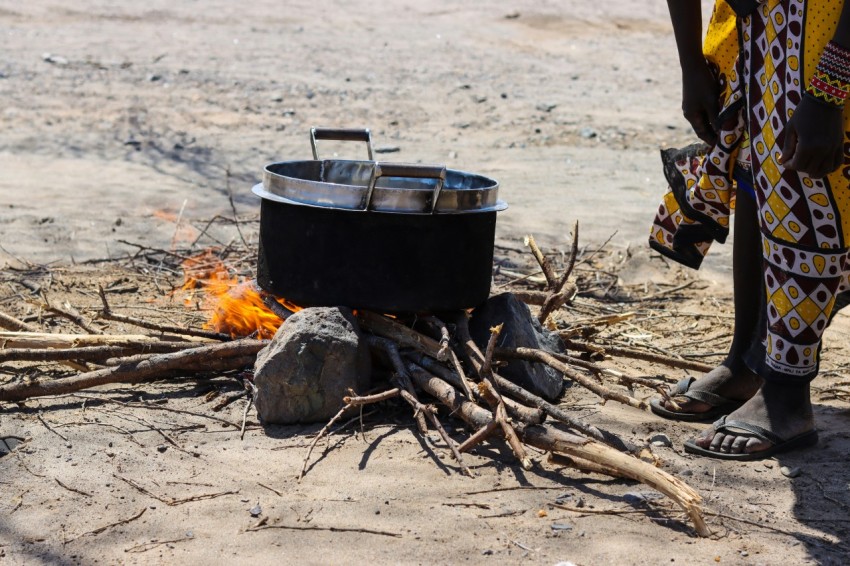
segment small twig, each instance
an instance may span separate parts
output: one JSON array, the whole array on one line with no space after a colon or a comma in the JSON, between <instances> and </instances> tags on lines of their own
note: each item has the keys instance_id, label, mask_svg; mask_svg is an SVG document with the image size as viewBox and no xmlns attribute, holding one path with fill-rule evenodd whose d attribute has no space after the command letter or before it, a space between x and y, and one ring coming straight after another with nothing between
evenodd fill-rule
<instances>
[{"instance_id":1,"label":"small twig","mask_svg":"<svg viewBox=\"0 0 850 566\"><path fill-rule=\"evenodd\" d=\"M232 490L221 492L203 494L181 498L171 498L158 495L148 490L133 480L113 473L112 476L123 481L140 492L169 506L176 506L184 503L216 498L227 495L238 494L239 490Z\"/></svg>"},{"instance_id":2,"label":"small twig","mask_svg":"<svg viewBox=\"0 0 850 566\"><path fill-rule=\"evenodd\" d=\"M284 321L294 313L279 303L273 295L262 292L261 295L263 303L279 318Z\"/></svg>"},{"instance_id":3,"label":"small twig","mask_svg":"<svg viewBox=\"0 0 850 566\"><path fill-rule=\"evenodd\" d=\"M563 290L575 266L578 254L579 228L579 222L577 219L574 226L569 262L565 269L565 270L557 284L555 289L559 294Z\"/></svg>"},{"instance_id":4,"label":"small twig","mask_svg":"<svg viewBox=\"0 0 850 566\"><path fill-rule=\"evenodd\" d=\"M566 364L547 352L530 348L517 348L513 350L501 350L502 357L508 357L543 363L562 373L568 378L596 394L604 400L613 400L641 410L648 410L648 405L645 401L639 400L619 392L611 390L604 386L574 371Z\"/></svg>"},{"instance_id":5,"label":"small twig","mask_svg":"<svg viewBox=\"0 0 850 566\"><path fill-rule=\"evenodd\" d=\"M140 512L130 518L111 523L79 535L71 539L64 541L65 544L72 542L86 536L93 536L101 533L113 527L121 525L125 525L141 517L146 511L148 507L143 507Z\"/></svg>"},{"instance_id":6,"label":"small twig","mask_svg":"<svg viewBox=\"0 0 850 566\"><path fill-rule=\"evenodd\" d=\"M397 378L404 391L413 398L414 416L419 432L424 435L427 434L428 430L424 415L420 408L421 404L417 397L409 376L399 353L398 348L394 342L388 339L371 335L367 335L367 341L372 348L387 356L395 372Z\"/></svg>"},{"instance_id":7,"label":"small twig","mask_svg":"<svg viewBox=\"0 0 850 566\"><path fill-rule=\"evenodd\" d=\"M141 544L125 549L124 552L129 553L140 553L148 551L163 545L177 543L187 541L194 540L194 536L185 536L180 538L161 541L156 541L156 540L146 543Z\"/></svg>"},{"instance_id":8,"label":"small twig","mask_svg":"<svg viewBox=\"0 0 850 566\"><path fill-rule=\"evenodd\" d=\"M554 289L558 284L558 279L554 269L548 259L544 255L538 246L532 235L527 235L524 240L525 245L527 245L540 266L546 279L548 289Z\"/></svg>"},{"instance_id":9,"label":"small twig","mask_svg":"<svg viewBox=\"0 0 850 566\"><path fill-rule=\"evenodd\" d=\"M313 450L320 440L328 431L332 427L334 423L338 421L347 410L355 405L346 404L330 420L320 431L311 443L303 462L302 468L297 478L299 482L304 476L306 472L308 463Z\"/></svg>"},{"instance_id":10,"label":"small twig","mask_svg":"<svg viewBox=\"0 0 850 566\"><path fill-rule=\"evenodd\" d=\"M65 318L89 334L96 335L104 334L102 330L92 327L83 317L78 311L66 303L65 308L54 305L47 301L46 297L43 294L44 304L40 305L43 309Z\"/></svg>"},{"instance_id":11,"label":"small twig","mask_svg":"<svg viewBox=\"0 0 850 566\"><path fill-rule=\"evenodd\" d=\"M280 497L283 497L283 494L279 491L275 489L264 484L258 482L258 484L257 485L270 491L274 493Z\"/></svg>"},{"instance_id":12,"label":"small twig","mask_svg":"<svg viewBox=\"0 0 850 566\"><path fill-rule=\"evenodd\" d=\"M643 301L656 299L664 296L678 291L683 290L695 284L698 280L692 280L685 283L668 289L662 290L657 292L640 298Z\"/></svg>"},{"instance_id":13,"label":"small twig","mask_svg":"<svg viewBox=\"0 0 850 566\"><path fill-rule=\"evenodd\" d=\"M245 408L243 412L241 425L240 432L240 440L244 440L244 437L246 426L248 414L253 404L253 399L249 396L246 400L246 404Z\"/></svg>"},{"instance_id":14,"label":"small twig","mask_svg":"<svg viewBox=\"0 0 850 566\"><path fill-rule=\"evenodd\" d=\"M478 390L493 410L493 418L501 427L507 442L523 469L528 470L532 469L532 463L508 417L504 402L495 386L491 365L492 355L501 330L501 325L490 329L491 333L485 354L481 354L471 337L469 333L468 321L465 312L459 316L457 327L464 345L467 349L471 360L481 379Z\"/></svg>"},{"instance_id":15,"label":"small twig","mask_svg":"<svg viewBox=\"0 0 850 566\"><path fill-rule=\"evenodd\" d=\"M68 438L63 435L50 426L42 417L41 412L37 416L38 420L44 425L46 429L61 438L63 441L68 442Z\"/></svg>"},{"instance_id":16,"label":"small twig","mask_svg":"<svg viewBox=\"0 0 850 566\"><path fill-rule=\"evenodd\" d=\"M361 528L331 527L291 525L262 525L246 529L246 532L254 532L269 529L279 529L305 531L319 531L342 532L352 532L385 536L397 538L402 538L401 534L392 532Z\"/></svg>"},{"instance_id":17,"label":"small twig","mask_svg":"<svg viewBox=\"0 0 850 566\"><path fill-rule=\"evenodd\" d=\"M643 351L631 348L610 345L592 345L585 343L569 341L564 345L569 349L594 353L598 353L635 359L659 364L679 369L683 369L704 372L708 372L712 370L714 366L695 361L680 359L670 356Z\"/></svg>"},{"instance_id":18,"label":"small twig","mask_svg":"<svg viewBox=\"0 0 850 566\"><path fill-rule=\"evenodd\" d=\"M61 481L57 478L54 478L55 482L63 488L69 491L88 497L93 497L92 494L75 488L68 486Z\"/></svg>"},{"instance_id":19,"label":"small twig","mask_svg":"<svg viewBox=\"0 0 850 566\"><path fill-rule=\"evenodd\" d=\"M458 447L458 451L462 453L469 451L482 442L486 440L493 435L496 430L499 429L499 424L495 421L491 421L483 427L479 429L469 437Z\"/></svg>"},{"instance_id":20,"label":"small twig","mask_svg":"<svg viewBox=\"0 0 850 566\"><path fill-rule=\"evenodd\" d=\"M105 319L132 325L160 332L189 336L193 336L221 341L228 341L232 339L230 335L217 332L208 331L187 327L182 327L155 323L134 317L119 314L112 312L108 303L102 286L98 286L98 291L103 304L103 308L98 317Z\"/></svg>"}]
</instances>

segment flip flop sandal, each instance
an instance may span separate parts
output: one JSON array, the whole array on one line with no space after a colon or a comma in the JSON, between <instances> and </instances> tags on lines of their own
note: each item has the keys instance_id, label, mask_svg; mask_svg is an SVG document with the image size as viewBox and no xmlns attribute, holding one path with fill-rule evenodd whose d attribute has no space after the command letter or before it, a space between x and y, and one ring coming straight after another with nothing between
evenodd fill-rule
<instances>
[{"instance_id":1,"label":"flip flop sandal","mask_svg":"<svg viewBox=\"0 0 850 566\"><path fill-rule=\"evenodd\" d=\"M728 414L739 408L745 401L733 400L711 392L698 390L690 391L690 387L697 378L687 377L678 382L669 393L670 397L684 397L688 400L702 402L712 406L709 410L702 412L677 411L666 408L662 403L662 399L654 399L650 401L650 408L656 415L673 420L692 422L711 421Z\"/></svg>"},{"instance_id":2,"label":"flip flop sandal","mask_svg":"<svg viewBox=\"0 0 850 566\"><path fill-rule=\"evenodd\" d=\"M726 420L725 415L713 425L715 431L738 436L750 436L772 444L768 449L754 452L733 454L715 451L701 447L695 443L694 439L689 440L684 443L684 448L686 452L697 455L726 460L751 461L765 459L779 453L814 446L818 441L818 430L812 430L785 440L772 432L757 425L737 420ZM743 435L737 431L744 431L748 434Z\"/></svg>"}]
</instances>

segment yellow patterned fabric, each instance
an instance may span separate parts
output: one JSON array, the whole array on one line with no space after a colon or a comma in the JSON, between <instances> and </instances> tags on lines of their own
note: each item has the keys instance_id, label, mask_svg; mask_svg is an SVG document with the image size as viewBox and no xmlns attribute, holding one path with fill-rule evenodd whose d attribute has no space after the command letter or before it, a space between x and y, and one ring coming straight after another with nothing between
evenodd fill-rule
<instances>
[{"instance_id":1,"label":"yellow patterned fabric","mask_svg":"<svg viewBox=\"0 0 850 566\"><path fill-rule=\"evenodd\" d=\"M671 185L653 225L650 241L652 247L687 265L698 266L710 241L725 241L735 197L734 174L736 163L752 163L747 178L754 190L762 236L766 311L762 342L748 357L749 366L764 378L789 381L812 379L817 373L820 340L834 306L836 294L850 287L850 157L839 169L822 179L784 168L780 157L785 138L785 127L794 112L827 44L834 34L843 3L829 0L765 0L749 15L736 18L735 37L740 37L736 63L727 66L729 38L733 35L725 2L718 2L705 45L715 51L708 57L726 77L719 144L688 156L677 153L666 154L674 161L665 160L665 172ZM850 113L844 112L845 138L850 145ZM698 167L692 167L693 158L699 159Z\"/></svg>"}]
</instances>

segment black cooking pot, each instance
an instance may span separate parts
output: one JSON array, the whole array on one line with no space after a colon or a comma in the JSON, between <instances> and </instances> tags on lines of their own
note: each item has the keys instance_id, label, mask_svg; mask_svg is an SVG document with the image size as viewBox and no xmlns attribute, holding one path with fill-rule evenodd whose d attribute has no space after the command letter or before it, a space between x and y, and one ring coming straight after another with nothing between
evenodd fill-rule
<instances>
[{"instance_id":1,"label":"black cooking pot","mask_svg":"<svg viewBox=\"0 0 850 566\"><path fill-rule=\"evenodd\" d=\"M359 139L367 142L372 157L369 130L311 130L315 160L272 163L265 168L263 182L252 189L262 197L257 280L262 289L302 306L340 305L384 312L435 312L475 307L487 299L490 290L496 213L507 206L497 199L498 182L482 176L439 167L364 161L318 160L315 139Z\"/></svg>"}]
</instances>

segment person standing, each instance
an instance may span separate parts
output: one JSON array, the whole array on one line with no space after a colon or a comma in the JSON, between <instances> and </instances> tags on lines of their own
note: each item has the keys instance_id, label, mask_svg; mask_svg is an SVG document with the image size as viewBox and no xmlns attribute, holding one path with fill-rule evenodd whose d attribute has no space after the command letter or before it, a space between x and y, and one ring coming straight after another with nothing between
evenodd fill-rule
<instances>
[{"instance_id":1,"label":"person standing","mask_svg":"<svg viewBox=\"0 0 850 566\"><path fill-rule=\"evenodd\" d=\"M684 379L671 392L672 400L654 400L651 407L658 415L681 420L708 420L724 415L700 436L684 444L687 452L727 459L760 459L782 451L813 445L817 440L808 385L817 374L822 335L836 306L836 297L850 287L850 170L844 144L850 144L850 115L843 110L850 91L850 2L827 0L717 0L705 42L703 42L700 0L668 0L683 76L683 113L704 144L663 153L669 187L651 230L650 246L667 256L696 269L713 241L725 242L734 210L733 279L735 330L729 354L721 365L698 380Z\"/></svg>"}]
</instances>

